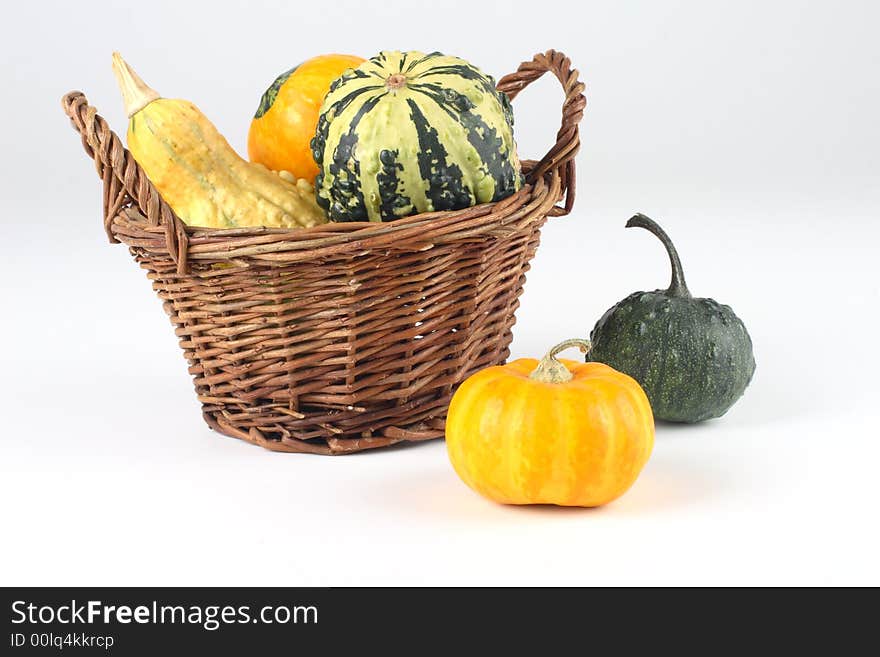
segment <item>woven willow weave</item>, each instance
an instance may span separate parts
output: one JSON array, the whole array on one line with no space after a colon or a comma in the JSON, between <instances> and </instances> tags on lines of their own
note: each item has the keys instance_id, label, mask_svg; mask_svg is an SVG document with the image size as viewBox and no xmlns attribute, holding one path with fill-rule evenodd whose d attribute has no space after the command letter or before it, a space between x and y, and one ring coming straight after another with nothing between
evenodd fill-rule
<instances>
[{"instance_id":1,"label":"woven willow weave","mask_svg":"<svg viewBox=\"0 0 880 657\"><path fill-rule=\"evenodd\" d=\"M512 99L526 86L550 70L565 89L562 122L555 145L541 161L523 161L527 183L521 191L500 202L457 211L426 213L388 223L338 223L295 231L261 228L209 230L185 226L161 197L120 140L79 91L63 97L64 108L103 181L104 226L111 242L124 242L148 276L174 326L208 424L217 431L278 451L342 454L409 441L442 437L447 406L456 386L473 371L506 361L519 296L546 217L569 213L574 199L574 156L579 147L578 124L585 108L584 87L565 55L549 50L500 80L497 86Z\"/></svg>"}]
</instances>

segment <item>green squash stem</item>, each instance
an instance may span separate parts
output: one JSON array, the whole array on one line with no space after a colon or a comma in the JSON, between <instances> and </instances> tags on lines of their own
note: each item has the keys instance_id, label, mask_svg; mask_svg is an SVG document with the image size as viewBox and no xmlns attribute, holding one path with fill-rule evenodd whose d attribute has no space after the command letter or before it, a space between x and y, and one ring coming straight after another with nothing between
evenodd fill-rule
<instances>
[{"instance_id":1,"label":"green squash stem","mask_svg":"<svg viewBox=\"0 0 880 657\"><path fill-rule=\"evenodd\" d=\"M552 383L556 384L570 381L574 377L565 365L556 359L556 355L565 350L571 348L579 348L584 354L588 353L591 348L591 342L581 339L570 339L564 341L553 347L539 363L537 367L530 373L529 378L533 380L545 383Z\"/></svg>"},{"instance_id":2,"label":"green squash stem","mask_svg":"<svg viewBox=\"0 0 880 657\"><path fill-rule=\"evenodd\" d=\"M676 249L666 232L655 222L645 215L638 213L628 220L625 227L638 227L646 229L658 238L666 248L670 260L672 272L671 284L667 291L668 296L691 298L691 294L686 285L681 262Z\"/></svg>"}]
</instances>

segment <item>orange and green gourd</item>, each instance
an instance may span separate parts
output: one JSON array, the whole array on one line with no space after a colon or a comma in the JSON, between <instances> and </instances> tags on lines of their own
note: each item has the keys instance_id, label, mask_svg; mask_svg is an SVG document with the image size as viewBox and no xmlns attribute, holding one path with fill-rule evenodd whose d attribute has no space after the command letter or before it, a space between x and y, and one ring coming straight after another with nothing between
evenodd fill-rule
<instances>
[{"instance_id":1,"label":"orange and green gourd","mask_svg":"<svg viewBox=\"0 0 880 657\"><path fill-rule=\"evenodd\" d=\"M272 170L287 170L297 178L303 178L313 183L319 169L313 158L310 143L315 134L320 107L333 82L347 70L358 66L365 60L361 57L341 54L329 54L312 58L278 76L262 96L259 106L251 123L248 136L248 153L250 161L262 164Z\"/></svg>"}]
</instances>

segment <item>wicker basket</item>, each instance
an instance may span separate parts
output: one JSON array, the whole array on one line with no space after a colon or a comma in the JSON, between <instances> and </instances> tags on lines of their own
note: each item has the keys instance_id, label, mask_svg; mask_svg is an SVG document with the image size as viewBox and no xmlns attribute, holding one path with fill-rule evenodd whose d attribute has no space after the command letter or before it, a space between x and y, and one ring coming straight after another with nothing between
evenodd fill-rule
<instances>
[{"instance_id":1,"label":"wicker basket","mask_svg":"<svg viewBox=\"0 0 880 657\"><path fill-rule=\"evenodd\" d=\"M546 217L568 214L574 199L575 171L573 158L579 147L578 124L585 108L584 87L566 56L551 50L524 64L497 84L511 99L548 70L560 80L566 95L556 144L541 161L523 161L528 182L521 191L503 201L458 211L425 213L390 223L337 223L296 231L260 228L209 230L185 226L166 204L120 140L79 91L63 97L64 108L103 181L104 226L111 242L124 242L150 279L171 319L190 368L206 422L217 431L278 451L342 454L409 441L443 437L446 410L455 386L476 370L506 361L519 296Z\"/></svg>"}]
</instances>

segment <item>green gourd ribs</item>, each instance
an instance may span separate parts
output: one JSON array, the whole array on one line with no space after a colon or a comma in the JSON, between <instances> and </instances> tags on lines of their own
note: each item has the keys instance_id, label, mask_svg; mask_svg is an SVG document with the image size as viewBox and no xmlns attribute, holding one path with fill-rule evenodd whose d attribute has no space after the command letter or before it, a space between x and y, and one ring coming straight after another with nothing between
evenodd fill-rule
<instances>
[{"instance_id":1,"label":"green gourd ribs","mask_svg":"<svg viewBox=\"0 0 880 657\"><path fill-rule=\"evenodd\" d=\"M385 51L335 80L322 105L312 149L319 171L316 179L317 199L332 221L390 221L417 213L462 209L477 204L502 200L522 187L522 176L513 136L513 115L508 97L496 89L495 80L464 60L439 53Z\"/></svg>"}]
</instances>

